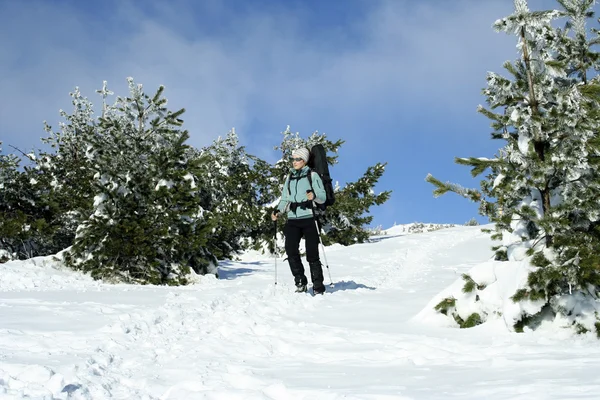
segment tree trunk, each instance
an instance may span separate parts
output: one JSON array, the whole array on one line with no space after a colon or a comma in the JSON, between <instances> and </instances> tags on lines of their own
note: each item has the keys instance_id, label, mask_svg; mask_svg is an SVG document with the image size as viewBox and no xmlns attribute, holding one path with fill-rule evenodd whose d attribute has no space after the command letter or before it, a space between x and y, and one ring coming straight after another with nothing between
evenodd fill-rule
<instances>
[{"instance_id":1,"label":"tree trunk","mask_svg":"<svg viewBox=\"0 0 600 400\"><path fill-rule=\"evenodd\" d=\"M525 27L521 27L521 38L523 45L523 56L526 68L529 90L529 107L531 108L533 116L540 116L537 100L535 94L535 90L533 77L533 73L531 67L531 61L525 33ZM533 132L533 140L535 152L541 162L545 162L545 142L541 140L541 135L537 132ZM540 190L542 201L542 213L544 217L550 211L550 191L547 184L546 184L545 188ZM546 246L551 248L553 241L553 236L547 233L546 236Z\"/></svg>"}]
</instances>

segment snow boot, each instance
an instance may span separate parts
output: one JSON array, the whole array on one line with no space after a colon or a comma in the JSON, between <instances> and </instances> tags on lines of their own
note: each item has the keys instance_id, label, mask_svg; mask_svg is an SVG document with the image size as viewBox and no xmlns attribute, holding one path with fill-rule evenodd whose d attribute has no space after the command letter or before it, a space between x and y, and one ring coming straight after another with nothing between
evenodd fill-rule
<instances>
[{"instance_id":1,"label":"snow boot","mask_svg":"<svg viewBox=\"0 0 600 400\"><path fill-rule=\"evenodd\" d=\"M296 289L295 292L298 293L302 293L307 292L307 285L301 283L296 285Z\"/></svg>"},{"instance_id":2,"label":"snow boot","mask_svg":"<svg viewBox=\"0 0 600 400\"><path fill-rule=\"evenodd\" d=\"M322 264L318 261L309 263L310 266L311 278L313 285L313 292L316 296L316 294L323 294L325 291L325 287L323 283L324 280L322 268Z\"/></svg>"},{"instance_id":3,"label":"snow boot","mask_svg":"<svg viewBox=\"0 0 600 400\"><path fill-rule=\"evenodd\" d=\"M325 293L326 289L324 285L320 285L322 286L313 286L313 294L316 295L320 294L322 295Z\"/></svg>"}]
</instances>

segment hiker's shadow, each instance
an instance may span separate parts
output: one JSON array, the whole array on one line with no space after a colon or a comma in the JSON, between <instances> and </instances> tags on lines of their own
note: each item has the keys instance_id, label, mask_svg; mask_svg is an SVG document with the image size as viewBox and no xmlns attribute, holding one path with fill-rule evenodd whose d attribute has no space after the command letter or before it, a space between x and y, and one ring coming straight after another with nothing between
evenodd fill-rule
<instances>
[{"instance_id":1,"label":"hiker's shadow","mask_svg":"<svg viewBox=\"0 0 600 400\"><path fill-rule=\"evenodd\" d=\"M235 279L239 277L244 276L251 275L262 269L259 267L263 264L260 262L248 262L242 263L249 267L241 267L233 266L234 264L230 262L220 262L218 269L218 279L229 280ZM256 266L256 268L252 268L252 266Z\"/></svg>"},{"instance_id":2,"label":"hiker's shadow","mask_svg":"<svg viewBox=\"0 0 600 400\"><path fill-rule=\"evenodd\" d=\"M222 280L230 280L235 279L239 277L249 275L257 271L249 268L243 268L227 269L219 268L218 273L218 278Z\"/></svg>"},{"instance_id":3,"label":"hiker's shadow","mask_svg":"<svg viewBox=\"0 0 600 400\"><path fill-rule=\"evenodd\" d=\"M363 289L370 290L375 290L376 288L364 285L364 284L357 283L353 281L340 281L338 282L334 282L334 286L332 288L328 287L327 290L328 293L333 293L339 291L343 291Z\"/></svg>"}]
</instances>

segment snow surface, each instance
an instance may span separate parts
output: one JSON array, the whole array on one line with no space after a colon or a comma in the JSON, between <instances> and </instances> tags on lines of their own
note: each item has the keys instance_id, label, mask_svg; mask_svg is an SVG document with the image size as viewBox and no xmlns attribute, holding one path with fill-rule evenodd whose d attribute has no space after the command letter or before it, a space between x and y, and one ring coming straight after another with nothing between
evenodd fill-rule
<instances>
[{"instance_id":1,"label":"snow surface","mask_svg":"<svg viewBox=\"0 0 600 400\"><path fill-rule=\"evenodd\" d=\"M449 318L431 310L436 300L457 285L463 272L482 270L473 278L490 280L484 266L492 262L491 239L477 227L454 227L426 233L406 234L406 228L394 227L370 243L347 247L333 246L325 248L334 284L323 297L294 293L291 275L281 257L277 261L278 283L275 287L275 259L256 253L246 253L240 261L222 263L219 280L212 276L198 277L196 285L177 288L102 284L86 276L63 269L59 262L46 258L0 264L0 399L473 399L597 399L600 388L600 344L592 334L578 336L554 323L522 334L512 332L500 317L472 329L458 329Z\"/></svg>"}]
</instances>

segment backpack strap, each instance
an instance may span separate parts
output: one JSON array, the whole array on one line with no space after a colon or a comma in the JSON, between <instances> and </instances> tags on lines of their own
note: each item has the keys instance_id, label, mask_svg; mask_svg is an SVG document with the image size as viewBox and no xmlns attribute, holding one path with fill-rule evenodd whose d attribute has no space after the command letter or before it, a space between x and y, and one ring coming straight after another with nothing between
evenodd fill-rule
<instances>
[{"instance_id":1,"label":"backpack strap","mask_svg":"<svg viewBox=\"0 0 600 400\"><path fill-rule=\"evenodd\" d=\"M312 173L315 172L314 170L310 169L309 170L306 176L308 179L311 190L314 192L313 186L312 183ZM292 173L290 172L288 176L288 193L291 197L291 187ZM300 176L296 178L293 179L300 179L304 177L305 176Z\"/></svg>"},{"instance_id":2,"label":"backpack strap","mask_svg":"<svg viewBox=\"0 0 600 400\"><path fill-rule=\"evenodd\" d=\"M314 191L312 183L312 173L315 172L311 169L309 169L307 176L311 190L314 194Z\"/></svg>"}]
</instances>

